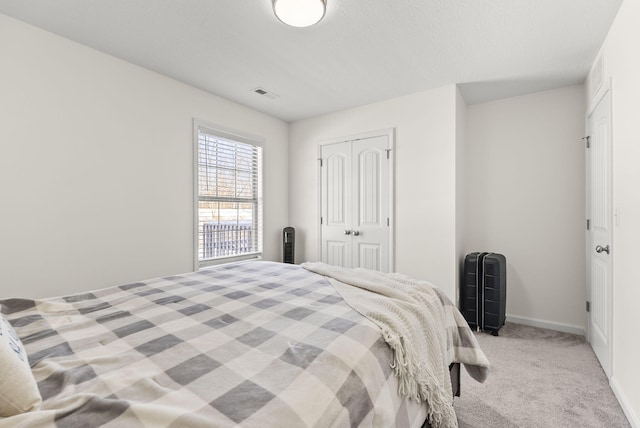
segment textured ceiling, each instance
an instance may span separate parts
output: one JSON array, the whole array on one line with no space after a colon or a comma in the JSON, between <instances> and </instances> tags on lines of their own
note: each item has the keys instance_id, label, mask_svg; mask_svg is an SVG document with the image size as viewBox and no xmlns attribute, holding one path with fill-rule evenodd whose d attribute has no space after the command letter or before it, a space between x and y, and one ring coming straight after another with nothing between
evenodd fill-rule
<instances>
[{"instance_id":1,"label":"textured ceiling","mask_svg":"<svg viewBox=\"0 0 640 428\"><path fill-rule=\"evenodd\" d=\"M317 25L304 29L285 26L273 14L270 0L0 0L0 12L62 36L287 121L295 120L455 83L460 84L468 104L583 82L613 20L622 0L329 0L325 18ZM262 87L280 96L272 99L251 92L255 87Z\"/></svg>"}]
</instances>

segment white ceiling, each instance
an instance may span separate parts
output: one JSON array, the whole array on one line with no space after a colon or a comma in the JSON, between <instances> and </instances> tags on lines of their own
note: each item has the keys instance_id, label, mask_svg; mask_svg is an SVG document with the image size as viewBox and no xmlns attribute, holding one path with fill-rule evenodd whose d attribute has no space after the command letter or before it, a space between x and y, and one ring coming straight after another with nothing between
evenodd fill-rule
<instances>
[{"instance_id":1,"label":"white ceiling","mask_svg":"<svg viewBox=\"0 0 640 428\"><path fill-rule=\"evenodd\" d=\"M583 82L613 20L622 0L329 0L326 16L318 25L304 29L288 27L274 17L270 0L0 0L0 12L62 36L287 121L292 121L455 83L460 84L466 100L470 104ZM255 87L262 87L280 96L273 100L251 92Z\"/></svg>"}]
</instances>

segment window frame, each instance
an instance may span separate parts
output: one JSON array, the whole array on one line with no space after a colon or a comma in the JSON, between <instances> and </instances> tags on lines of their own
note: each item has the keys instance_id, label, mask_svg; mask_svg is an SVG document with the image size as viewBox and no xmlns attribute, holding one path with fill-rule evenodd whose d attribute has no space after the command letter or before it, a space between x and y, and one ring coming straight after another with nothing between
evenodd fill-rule
<instances>
[{"instance_id":1,"label":"window frame","mask_svg":"<svg viewBox=\"0 0 640 428\"><path fill-rule=\"evenodd\" d=\"M193 244L193 255L194 271L207 266L251 259L261 259L263 252L263 216L264 210L263 191L264 169L264 155L265 149L264 138L224 127L194 118L193 123ZM257 213L256 226L256 251L246 254L216 257L212 259L200 260L199 255L199 222L200 218L199 211L200 196L199 191L199 139L201 131L213 136L259 147L262 151L262 155L259 160L257 177L258 181Z\"/></svg>"}]
</instances>

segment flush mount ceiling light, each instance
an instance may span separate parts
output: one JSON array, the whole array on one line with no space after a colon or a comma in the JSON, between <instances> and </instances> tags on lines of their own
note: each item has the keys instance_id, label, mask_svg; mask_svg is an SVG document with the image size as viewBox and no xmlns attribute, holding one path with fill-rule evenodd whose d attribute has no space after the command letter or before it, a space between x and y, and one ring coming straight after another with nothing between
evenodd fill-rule
<instances>
[{"instance_id":1,"label":"flush mount ceiling light","mask_svg":"<svg viewBox=\"0 0 640 428\"><path fill-rule=\"evenodd\" d=\"M285 24L295 27L307 27L315 24L323 18L326 8L326 0L272 0L274 12L277 18Z\"/></svg>"}]
</instances>

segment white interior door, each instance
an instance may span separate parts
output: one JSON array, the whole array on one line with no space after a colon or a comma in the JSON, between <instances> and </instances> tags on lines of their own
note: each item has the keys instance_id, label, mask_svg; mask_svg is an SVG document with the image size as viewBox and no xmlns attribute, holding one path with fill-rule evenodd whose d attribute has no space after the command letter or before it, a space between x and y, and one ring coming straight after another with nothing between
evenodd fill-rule
<instances>
[{"instance_id":1,"label":"white interior door","mask_svg":"<svg viewBox=\"0 0 640 428\"><path fill-rule=\"evenodd\" d=\"M587 243L589 284L588 294L590 305L588 316L589 341L606 374L611 377L612 299L612 262L611 258L612 244L611 236L612 220L611 175L611 123L610 90L607 89L597 103L593 111L588 117L589 145L587 152L587 190L589 227Z\"/></svg>"},{"instance_id":2,"label":"white interior door","mask_svg":"<svg viewBox=\"0 0 640 428\"><path fill-rule=\"evenodd\" d=\"M351 142L342 142L321 146L321 260L327 264L352 268L352 248L351 225L353 201L351 184L352 167Z\"/></svg>"},{"instance_id":3,"label":"white interior door","mask_svg":"<svg viewBox=\"0 0 640 428\"><path fill-rule=\"evenodd\" d=\"M353 262L354 266L385 272L389 271L388 261L389 255L389 192L389 163L387 159L387 140L386 136L381 136L352 142L353 168L353 217L352 222Z\"/></svg>"},{"instance_id":4,"label":"white interior door","mask_svg":"<svg viewBox=\"0 0 640 428\"><path fill-rule=\"evenodd\" d=\"M392 231L391 218L391 178L390 139L389 135L380 135L321 145L321 242L321 260L326 263L346 267L360 267L387 272L392 271L391 252Z\"/></svg>"}]
</instances>

